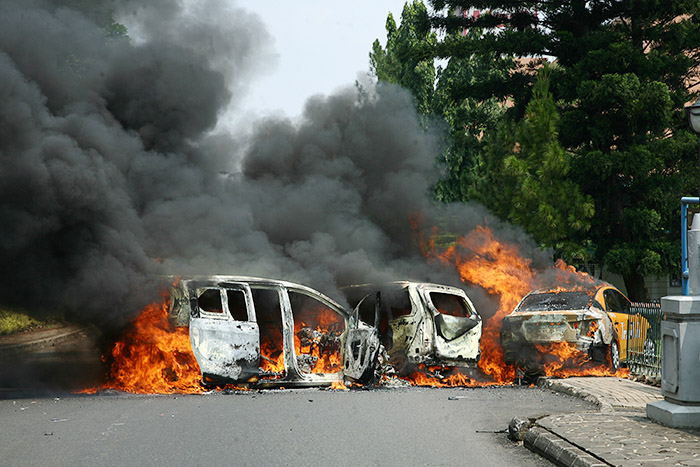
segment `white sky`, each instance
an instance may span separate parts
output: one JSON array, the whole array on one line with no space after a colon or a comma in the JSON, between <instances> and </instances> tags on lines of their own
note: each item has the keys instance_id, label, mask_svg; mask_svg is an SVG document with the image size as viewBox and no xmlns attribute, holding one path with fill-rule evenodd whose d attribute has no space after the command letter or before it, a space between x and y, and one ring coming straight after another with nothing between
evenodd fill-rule
<instances>
[{"instance_id":1,"label":"white sky","mask_svg":"<svg viewBox=\"0 0 700 467\"><path fill-rule=\"evenodd\" d=\"M295 117L301 114L306 98L316 94L328 95L339 87L353 84L359 73L366 75L369 70L369 53L375 38L385 45L386 37L385 25L387 16L390 11L398 24L405 0L356 0L352 2L343 2L327 0L300 0L293 2L262 0L239 0L235 4L249 11L258 14L275 40L273 47L278 59L251 84L248 95L236 112L241 117L264 116L272 113Z\"/></svg>"}]
</instances>

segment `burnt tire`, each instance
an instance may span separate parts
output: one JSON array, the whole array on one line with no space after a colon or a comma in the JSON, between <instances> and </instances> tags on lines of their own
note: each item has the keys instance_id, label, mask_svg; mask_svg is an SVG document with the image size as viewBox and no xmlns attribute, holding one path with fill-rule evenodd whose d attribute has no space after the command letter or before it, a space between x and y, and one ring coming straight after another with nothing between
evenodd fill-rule
<instances>
[{"instance_id":1,"label":"burnt tire","mask_svg":"<svg viewBox=\"0 0 700 467\"><path fill-rule=\"evenodd\" d=\"M620 353L619 346L616 340L613 340L608 347L609 359L610 369L615 372L620 369L621 364L620 359Z\"/></svg>"}]
</instances>

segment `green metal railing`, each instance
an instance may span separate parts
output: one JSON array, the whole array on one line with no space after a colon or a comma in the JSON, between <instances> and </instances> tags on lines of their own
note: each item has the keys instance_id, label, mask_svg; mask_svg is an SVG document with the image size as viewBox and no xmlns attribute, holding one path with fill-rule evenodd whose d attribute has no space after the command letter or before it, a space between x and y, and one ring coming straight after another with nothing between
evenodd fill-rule
<instances>
[{"instance_id":1,"label":"green metal railing","mask_svg":"<svg viewBox=\"0 0 700 467\"><path fill-rule=\"evenodd\" d=\"M627 365L632 373L642 375L657 377L661 377L661 327L662 315L660 301L653 302L633 302L630 311L626 335L627 349Z\"/></svg>"}]
</instances>

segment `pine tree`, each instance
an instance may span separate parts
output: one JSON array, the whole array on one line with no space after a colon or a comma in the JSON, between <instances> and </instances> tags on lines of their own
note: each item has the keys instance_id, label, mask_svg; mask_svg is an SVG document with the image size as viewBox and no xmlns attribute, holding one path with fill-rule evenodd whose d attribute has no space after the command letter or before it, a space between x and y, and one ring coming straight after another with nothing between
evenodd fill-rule
<instances>
[{"instance_id":1,"label":"pine tree","mask_svg":"<svg viewBox=\"0 0 700 467\"><path fill-rule=\"evenodd\" d=\"M452 31L476 29L483 31L479 36L449 34L436 47L440 57L509 56L537 58L557 62L550 77L552 94L561 114L559 141L565 150L572 154L569 179L594 200L595 212L587 239L572 231L569 236L582 244L593 243L597 261L622 276L631 299L645 299L647 294L644 278L668 272L677 262L678 216L679 198L695 186L688 174L697 174L697 141L688 129L682 107L694 98L688 90L697 78L695 71L700 63L700 2L671 0L663 2L649 0L536 2L532 1L487 1L431 0L434 27ZM513 70L504 83L491 83L472 89L473 97L482 101L495 97L512 103L511 118L518 119L525 115L537 63L531 61ZM458 9L476 8L482 13L478 16L454 15Z\"/></svg>"}]
</instances>

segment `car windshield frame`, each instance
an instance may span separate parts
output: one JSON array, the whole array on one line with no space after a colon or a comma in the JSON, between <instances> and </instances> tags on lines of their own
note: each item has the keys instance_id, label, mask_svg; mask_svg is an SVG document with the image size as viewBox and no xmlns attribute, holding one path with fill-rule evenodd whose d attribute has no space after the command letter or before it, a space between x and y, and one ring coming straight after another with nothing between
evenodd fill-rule
<instances>
[{"instance_id":1,"label":"car windshield frame","mask_svg":"<svg viewBox=\"0 0 700 467\"><path fill-rule=\"evenodd\" d=\"M590 292L582 291L561 291L559 292L541 292L528 294L521 302L515 310L516 313L539 312L574 310L580 310L590 307L593 298Z\"/></svg>"}]
</instances>

